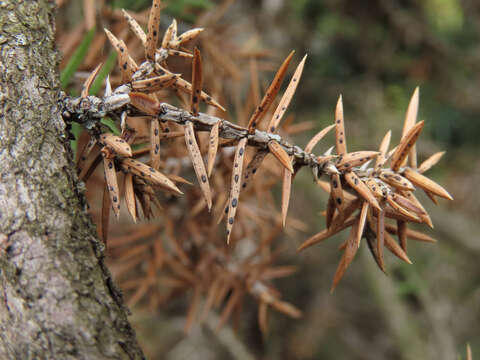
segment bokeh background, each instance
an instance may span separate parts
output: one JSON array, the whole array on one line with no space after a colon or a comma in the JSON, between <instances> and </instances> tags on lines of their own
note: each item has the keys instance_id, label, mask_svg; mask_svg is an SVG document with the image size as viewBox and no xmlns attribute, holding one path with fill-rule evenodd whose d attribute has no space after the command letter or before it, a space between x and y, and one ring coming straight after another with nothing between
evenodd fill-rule
<instances>
[{"instance_id":1,"label":"bokeh background","mask_svg":"<svg viewBox=\"0 0 480 360\"><path fill-rule=\"evenodd\" d=\"M133 306L131 320L148 357L156 359L464 359L466 343L471 343L474 359L480 356L480 196L478 189L480 182L480 120L480 2L473 0L372 0L358 1L336 0L266 0L260 1L166 0L161 22L164 29L175 16L181 29L189 29L206 14L223 12L216 20L215 31L223 34L225 54L235 66L230 71L220 70L226 82L250 83L249 62L241 55L242 49L258 51L258 67L263 88L267 86L280 62L293 48L296 52L296 64L305 53L308 57L303 77L289 111L298 123L305 122L311 131L291 138L296 143L303 146L312 134L332 122L334 107L339 94L343 95L347 137L350 150L376 149L386 130L392 129L394 143L399 140L408 101L416 86L420 86L420 118L427 122L417 146L420 162L436 151L447 150L447 154L428 175L448 189L456 201L440 200L438 206L421 197L435 224L434 230L422 229L437 240L436 244L409 242L409 254L414 264L408 266L392 256L387 257L387 276L379 271L364 246L334 294L329 294L331 280L340 257L337 247L344 234L297 255L294 250L304 239L324 228L324 221L319 214L328 199L312 182L309 173L300 173L294 184L290 213L308 224L304 232L288 231L277 240L286 246L280 262L300 266L297 273L276 283L286 299L304 311L303 319L293 320L277 313L270 314L270 333L263 339L256 323L256 307L244 312L239 332L234 332L228 325L218 333L207 323L186 336L182 332L184 317L181 307L173 306L152 313ZM78 92L85 75L95 67L100 57L114 68L115 64L101 29L107 27L124 37L127 31L117 11L123 7L146 19L150 0L81 1L77 0L58 0L57 20L58 46L63 55L60 66L62 71L71 66L71 60L88 36L93 37L87 52L64 85L71 94ZM330 135L318 149L325 151L334 140ZM87 31L95 23L97 31Z\"/></svg>"}]
</instances>

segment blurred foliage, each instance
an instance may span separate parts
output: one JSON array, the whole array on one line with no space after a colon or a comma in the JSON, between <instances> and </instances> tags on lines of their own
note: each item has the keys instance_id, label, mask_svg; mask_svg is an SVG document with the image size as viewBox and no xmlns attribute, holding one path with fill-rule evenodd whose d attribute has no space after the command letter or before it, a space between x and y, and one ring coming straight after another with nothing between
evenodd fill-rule
<instances>
[{"instance_id":1,"label":"blurred foliage","mask_svg":"<svg viewBox=\"0 0 480 360\"><path fill-rule=\"evenodd\" d=\"M211 0L166 0L164 3L165 7L164 11L170 15L178 19L191 22L195 21L195 13L199 11L210 9L214 4ZM115 8L122 8L137 11L143 10L149 8L151 4L151 0L113 0L111 5Z\"/></svg>"}]
</instances>

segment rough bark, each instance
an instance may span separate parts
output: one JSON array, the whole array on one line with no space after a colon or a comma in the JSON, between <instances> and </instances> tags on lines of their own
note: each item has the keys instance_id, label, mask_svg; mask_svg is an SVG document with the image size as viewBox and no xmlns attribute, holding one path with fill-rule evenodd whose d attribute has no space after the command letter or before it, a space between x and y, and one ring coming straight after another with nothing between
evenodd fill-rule
<instances>
[{"instance_id":1,"label":"rough bark","mask_svg":"<svg viewBox=\"0 0 480 360\"><path fill-rule=\"evenodd\" d=\"M56 51L54 45L54 1L42 0L0 0L0 246L0 359L135 359L144 358L127 319L120 296L103 262L103 247L87 214L83 190L77 180L72 162L64 124L56 104L59 88Z\"/></svg>"}]
</instances>

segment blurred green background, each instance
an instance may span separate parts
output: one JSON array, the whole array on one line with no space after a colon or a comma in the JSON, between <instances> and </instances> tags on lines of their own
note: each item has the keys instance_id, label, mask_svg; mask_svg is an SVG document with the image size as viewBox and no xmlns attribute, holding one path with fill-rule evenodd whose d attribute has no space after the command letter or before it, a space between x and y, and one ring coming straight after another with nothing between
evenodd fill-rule
<instances>
[{"instance_id":1,"label":"blurred green background","mask_svg":"<svg viewBox=\"0 0 480 360\"><path fill-rule=\"evenodd\" d=\"M237 0L220 21L227 24L246 23L265 49L275 49L277 64L292 49L297 50L296 63L305 52L309 54L302 80L291 107L298 121L314 121L315 132L332 122L334 107L339 94L343 95L348 145L351 150L375 149L387 130L393 129L392 143L398 143L408 102L415 86L420 86L420 118L427 122L418 144L419 162L440 149L448 153L429 175L448 189L455 199L452 203L441 200L438 207L421 197L435 224L435 229L425 231L438 240L438 244L410 243L409 254L414 264L409 266L392 257L387 257L388 276L378 271L364 246L333 295L328 292L340 256L337 250L339 240L332 239L299 255L294 250L305 238L325 227L319 214L327 200L312 183L310 175L301 173L294 186L290 214L309 222L310 232L284 236L287 249L283 261L302 267L297 274L276 283L286 298L305 312L304 318L296 321L272 312L268 339L262 339L256 324L256 311L245 312L241 332L235 336L228 327L217 335L208 327L197 329L188 338L182 335L182 313L175 316L134 311L132 320L147 353L151 358L168 359L464 359L466 342L471 344L474 358L480 358L480 223L480 196L478 190L480 183L479 139L480 133L480 2L475 0L367 0L363 1L321 0ZM165 12L189 27L201 13L219 5L213 0L168 0ZM114 0L111 5L139 11L150 6L150 1ZM294 140L304 146L309 136L299 136ZM58 14L67 13L74 4L70 4ZM264 77L270 80L274 73L266 72Z\"/></svg>"}]
</instances>

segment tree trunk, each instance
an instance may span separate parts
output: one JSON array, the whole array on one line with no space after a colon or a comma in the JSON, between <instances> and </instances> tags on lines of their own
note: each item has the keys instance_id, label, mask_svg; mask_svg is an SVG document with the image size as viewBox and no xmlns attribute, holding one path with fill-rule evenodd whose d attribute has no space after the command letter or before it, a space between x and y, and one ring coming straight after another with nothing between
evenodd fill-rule
<instances>
[{"instance_id":1,"label":"tree trunk","mask_svg":"<svg viewBox=\"0 0 480 360\"><path fill-rule=\"evenodd\" d=\"M54 43L54 0L2 0L0 6L0 232L0 359L136 359L144 357L127 318L120 296L103 261L103 247L97 238L95 229L86 212L86 204L81 185L77 181L64 124L57 105L59 86L57 66L58 61Z\"/></svg>"}]
</instances>

